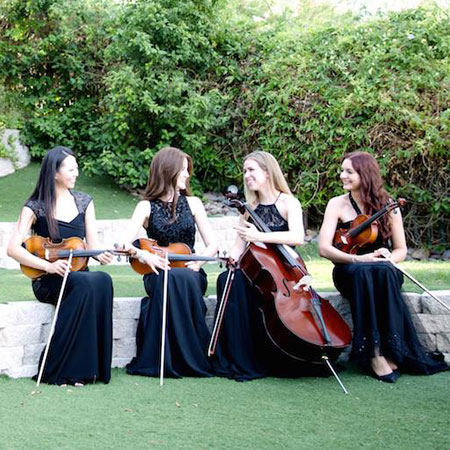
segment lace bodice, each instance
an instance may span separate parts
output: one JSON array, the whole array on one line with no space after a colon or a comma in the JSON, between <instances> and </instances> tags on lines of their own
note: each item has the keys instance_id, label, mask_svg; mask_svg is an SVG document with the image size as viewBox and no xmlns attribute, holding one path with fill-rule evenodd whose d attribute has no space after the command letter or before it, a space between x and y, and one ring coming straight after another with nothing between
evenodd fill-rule
<instances>
[{"instance_id":1,"label":"lace bodice","mask_svg":"<svg viewBox=\"0 0 450 450\"><path fill-rule=\"evenodd\" d=\"M288 231L289 229L288 223L281 215L277 208L275 203L268 205L260 204L256 207L254 211L272 231Z\"/></svg>"},{"instance_id":2,"label":"lace bodice","mask_svg":"<svg viewBox=\"0 0 450 450\"><path fill-rule=\"evenodd\" d=\"M187 244L193 251L195 240L195 220L186 197L180 195L176 207L176 219L172 222L172 204L156 200L150 202L151 209L148 226L146 230L148 237L157 241L160 246L167 246L171 243L181 242Z\"/></svg>"},{"instance_id":3,"label":"lace bodice","mask_svg":"<svg viewBox=\"0 0 450 450\"><path fill-rule=\"evenodd\" d=\"M85 223L84 219L86 210L89 204L92 200L92 197L87 194L76 191L71 191L75 201L79 214L69 222L57 220L59 232L59 237L63 239L71 237L78 237L82 239L85 237ZM36 221L32 227L33 232L38 235L44 237L50 237L50 233L48 227L47 217L44 202L37 200L28 200L24 205L32 210L36 217Z\"/></svg>"}]
</instances>

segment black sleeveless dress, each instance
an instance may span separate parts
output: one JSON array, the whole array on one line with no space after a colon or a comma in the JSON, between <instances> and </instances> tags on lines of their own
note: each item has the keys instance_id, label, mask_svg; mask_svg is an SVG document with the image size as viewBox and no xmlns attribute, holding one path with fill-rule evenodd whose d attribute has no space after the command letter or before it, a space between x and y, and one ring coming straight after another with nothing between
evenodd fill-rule
<instances>
[{"instance_id":1,"label":"black sleeveless dress","mask_svg":"<svg viewBox=\"0 0 450 450\"><path fill-rule=\"evenodd\" d=\"M235 277L230 293L216 352L212 359L216 374L240 381L246 381L267 376L286 377L296 377L308 375L325 376L330 374L320 366L303 363L288 357L274 345L267 335L264 325L262 312L260 306L262 301L261 295L249 282L245 276L240 270L236 270ZM255 209L256 214L267 224L272 231L285 231L289 230L287 221L281 216L275 204L267 205L260 204ZM218 276L217 291L217 299L221 299L227 274L225 272Z\"/></svg>"},{"instance_id":2,"label":"black sleeveless dress","mask_svg":"<svg viewBox=\"0 0 450 450\"><path fill-rule=\"evenodd\" d=\"M379 349L381 354L396 363L401 371L413 374L431 374L448 369L446 363L442 361L442 355L430 353L424 349L420 343L408 309L402 297L401 289L404 275L387 262L336 264L333 270L333 280L336 287L341 294L350 301L353 323L353 337L351 358L363 368L370 369L370 359L375 356L375 349ZM365 254L370 253L381 247L389 247L389 242L383 242L380 233L375 243L359 250L358 254ZM350 228L351 221L339 224L339 228ZM357 214L361 214L356 202L353 206Z\"/></svg>"},{"instance_id":3,"label":"black sleeveless dress","mask_svg":"<svg viewBox=\"0 0 450 450\"><path fill-rule=\"evenodd\" d=\"M109 383L111 375L112 345L112 321L113 287L109 274L102 272L77 271L69 273L47 359L43 374L42 381L51 384L59 384L81 382L86 383L98 381ZM60 239L72 237L85 238L85 212L92 199L88 194L72 191L79 213L71 222L57 221ZM50 274L32 282L33 292L39 301L56 305L63 278L58 275ZM50 237L44 204L35 200L30 200L24 205L31 208L37 218L32 230L39 236ZM43 357L42 353L39 368Z\"/></svg>"},{"instance_id":4,"label":"black sleeveless dress","mask_svg":"<svg viewBox=\"0 0 450 450\"><path fill-rule=\"evenodd\" d=\"M207 285L206 274L202 269L198 272L185 268L172 268L168 273L168 297L164 376L176 378L184 376L213 376L213 371L206 355L210 336L205 320L206 308L203 298ZM158 275L150 274L144 276L144 284L148 297L144 297L141 302L141 309L136 337L137 355L127 366L127 373L134 375L160 376L160 362L163 298L163 290L164 272L160 270ZM157 241L162 247L177 242L183 242L193 250L195 239L195 221L185 196L180 196L176 208L176 220L172 221L171 204L157 200L151 202L151 210L147 232L148 237Z\"/></svg>"}]
</instances>

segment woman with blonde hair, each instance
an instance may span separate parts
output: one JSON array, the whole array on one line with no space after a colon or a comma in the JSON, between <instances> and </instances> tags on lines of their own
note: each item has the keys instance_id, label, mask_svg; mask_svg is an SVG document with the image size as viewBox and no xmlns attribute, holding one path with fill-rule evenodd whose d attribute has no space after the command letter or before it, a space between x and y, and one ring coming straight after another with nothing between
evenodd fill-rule
<instances>
[{"instance_id":1,"label":"woman with blonde hair","mask_svg":"<svg viewBox=\"0 0 450 450\"><path fill-rule=\"evenodd\" d=\"M177 148L167 147L160 150L154 157L151 164L147 186L143 200L137 204L132 217L127 242L133 242L141 227L145 227L148 237L156 241L158 245L165 247L172 243L184 243L194 250L196 225L205 244L204 256L214 256L217 251L217 246L202 203L200 199L190 195L189 181L193 168L191 157ZM206 307L203 298L207 285L206 273L201 268L202 262L189 261L186 268L171 268L168 272L168 287L167 330L164 375L169 377L196 376L212 376L213 372L206 354L209 340L209 333L205 320ZM148 296L142 299L136 339L137 354L127 367L127 372L133 375L160 376L161 329L163 317L163 305L164 259L157 254L128 245L133 256L149 266L153 272L143 276L144 286Z\"/></svg>"},{"instance_id":2,"label":"woman with blonde hair","mask_svg":"<svg viewBox=\"0 0 450 450\"><path fill-rule=\"evenodd\" d=\"M241 271L237 268L232 285L215 355L212 360L217 374L241 381L250 380L270 375L277 376L297 376L304 373L304 367L286 356L272 343L266 333L261 308L261 294L252 286ZM292 194L277 161L271 154L263 151L255 151L245 157L243 165L244 186L246 199L254 211L270 228L271 232L260 232L245 216L241 216L239 225L235 227L237 234L235 242L230 252L231 258L237 262L249 243L303 245L304 233L301 204ZM227 273L223 273L219 276L217 288L217 298L221 299Z\"/></svg>"}]
</instances>

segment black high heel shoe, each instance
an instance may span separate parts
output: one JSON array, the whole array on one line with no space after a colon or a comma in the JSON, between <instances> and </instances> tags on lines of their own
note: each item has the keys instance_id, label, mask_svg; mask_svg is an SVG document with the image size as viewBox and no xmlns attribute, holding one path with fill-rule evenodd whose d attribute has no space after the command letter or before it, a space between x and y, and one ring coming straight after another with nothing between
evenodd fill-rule
<instances>
[{"instance_id":1,"label":"black high heel shoe","mask_svg":"<svg viewBox=\"0 0 450 450\"><path fill-rule=\"evenodd\" d=\"M372 370L372 376L376 379L383 382L390 383L395 383L399 377L399 373L395 371L385 375L378 375Z\"/></svg>"}]
</instances>

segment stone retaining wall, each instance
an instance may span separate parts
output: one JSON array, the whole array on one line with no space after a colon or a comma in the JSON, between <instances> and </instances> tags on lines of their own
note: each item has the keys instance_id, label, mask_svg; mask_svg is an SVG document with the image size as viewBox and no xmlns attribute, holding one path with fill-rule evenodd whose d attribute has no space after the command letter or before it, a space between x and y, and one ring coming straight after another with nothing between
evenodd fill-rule
<instances>
[{"instance_id":1,"label":"stone retaining wall","mask_svg":"<svg viewBox=\"0 0 450 450\"><path fill-rule=\"evenodd\" d=\"M30 377L36 374L39 356L47 340L54 307L34 301L25 301L0 304L0 374L5 374L13 378L24 377ZM445 354L446 359L450 364L450 313L427 295L414 294L408 293L405 298L418 331L421 342L431 350L438 349ZM113 317L114 324L113 331L113 367L124 367L136 353L135 336L140 308L140 298L116 298L114 302ZM325 292L320 294L329 300L351 326L351 317L348 303L336 292ZM213 295L204 299L207 307L206 321L211 330L216 301ZM435 293L448 304L450 304L450 291L441 291ZM348 355L349 349L342 357L344 361Z\"/></svg>"},{"instance_id":2,"label":"stone retaining wall","mask_svg":"<svg viewBox=\"0 0 450 450\"><path fill-rule=\"evenodd\" d=\"M98 234L99 244L100 248L113 248L114 244L123 242L128 224L128 220L124 219L120 220L97 220ZM209 219L215 236L218 242L220 253L229 250L235 239L235 233L232 227L238 223L238 216L225 216L221 217L212 217ZM11 258L7 257L6 250L10 235L15 225L15 222L0 222L0 268L15 269L19 269L19 264ZM196 235L197 238L195 246L197 252L201 252L204 247L198 232ZM127 264L124 257L121 262L114 259L113 264ZM92 257L89 263L92 265L98 264ZM146 236L143 228L139 236Z\"/></svg>"}]
</instances>

